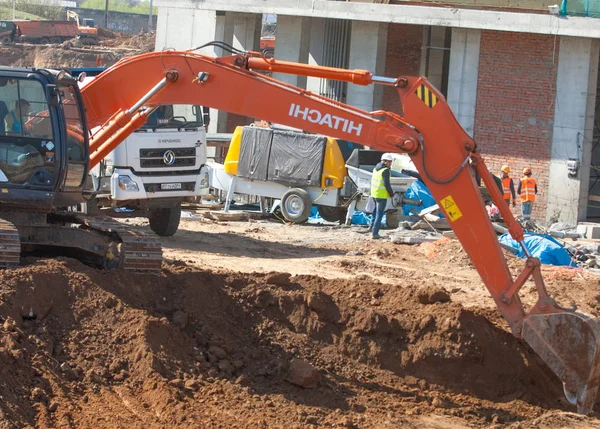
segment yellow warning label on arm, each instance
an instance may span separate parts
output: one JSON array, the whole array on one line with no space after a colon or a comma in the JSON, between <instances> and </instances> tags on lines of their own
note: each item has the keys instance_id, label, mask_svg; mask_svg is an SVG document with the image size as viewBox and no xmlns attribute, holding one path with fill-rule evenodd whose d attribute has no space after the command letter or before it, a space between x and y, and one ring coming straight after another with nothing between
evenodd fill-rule
<instances>
[{"instance_id":1,"label":"yellow warning label on arm","mask_svg":"<svg viewBox=\"0 0 600 429\"><path fill-rule=\"evenodd\" d=\"M446 213L450 221L455 221L462 217L462 213L451 196L447 196L440 201L440 204Z\"/></svg>"},{"instance_id":2,"label":"yellow warning label on arm","mask_svg":"<svg viewBox=\"0 0 600 429\"><path fill-rule=\"evenodd\" d=\"M415 90L415 94L430 108L433 108L439 102L438 98L431 89L424 84L422 84Z\"/></svg>"}]
</instances>

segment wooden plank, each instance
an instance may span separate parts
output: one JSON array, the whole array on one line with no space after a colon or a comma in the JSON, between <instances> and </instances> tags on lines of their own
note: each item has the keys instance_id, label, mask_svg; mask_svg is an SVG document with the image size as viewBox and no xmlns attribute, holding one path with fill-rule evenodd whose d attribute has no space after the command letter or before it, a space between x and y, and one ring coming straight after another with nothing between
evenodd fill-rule
<instances>
[{"instance_id":1,"label":"wooden plank","mask_svg":"<svg viewBox=\"0 0 600 429\"><path fill-rule=\"evenodd\" d=\"M231 211L227 212L221 211L209 211L204 213L204 216L215 220L222 221L246 221L250 219L260 219L269 217L271 215L268 213L257 212L243 211Z\"/></svg>"}]
</instances>

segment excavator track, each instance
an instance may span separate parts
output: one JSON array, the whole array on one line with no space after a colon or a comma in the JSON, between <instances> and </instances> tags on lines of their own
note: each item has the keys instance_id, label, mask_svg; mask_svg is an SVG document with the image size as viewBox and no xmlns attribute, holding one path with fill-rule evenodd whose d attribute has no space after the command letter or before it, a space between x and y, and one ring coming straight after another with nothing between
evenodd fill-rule
<instances>
[{"instance_id":1,"label":"excavator track","mask_svg":"<svg viewBox=\"0 0 600 429\"><path fill-rule=\"evenodd\" d=\"M66 215L69 221L74 221L82 225L91 230L110 236L118 236L120 243L116 244L116 248L114 253L115 265L125 270L138 272L157 273L161 272L162 260L162 251L160 239L154 233L143 231L140 229L123 224L109 217L101 216L89 216L78 213L70 212Z\"/></svg>"},{"instance_id":2,"label":"excavator track","mask_svg":"<svg viewBox=\"0 0 600 429\"><path fill-rule=\"evenodd\" d=\"M0 268L11 268L19 266L21 247L18 229L10 222L4 219L0 219Z\"/></svg>"}]
</instances>

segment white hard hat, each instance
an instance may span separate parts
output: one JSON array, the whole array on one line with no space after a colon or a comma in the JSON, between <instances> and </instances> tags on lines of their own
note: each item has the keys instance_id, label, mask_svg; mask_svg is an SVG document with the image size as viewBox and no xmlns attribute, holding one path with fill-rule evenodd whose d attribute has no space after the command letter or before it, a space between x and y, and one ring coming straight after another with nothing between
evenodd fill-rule
<instances>
[{"instance_id":1,"label":"white hard hat","mask_svg":"<svg viewBox=\"0 0 600 429\"><path fill-rule=\"evenodd\" d=\"M381 157L381 161L393 161L393 158L391 153L384 153Z\"/></svg>"}]
</instances>

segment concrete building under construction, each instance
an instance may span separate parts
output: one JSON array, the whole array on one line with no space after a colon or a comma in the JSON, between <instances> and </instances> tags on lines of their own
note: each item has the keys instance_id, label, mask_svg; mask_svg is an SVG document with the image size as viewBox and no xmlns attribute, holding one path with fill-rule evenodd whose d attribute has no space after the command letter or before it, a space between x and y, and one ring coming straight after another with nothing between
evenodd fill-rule
<instances>
[{"instance_id":1,"label":"concrete building under construction","mask_svg":"<svg viewBox=\"0 0 600 429\"><path fill-rule=\"evenodd\" d=\"M600 5L584 0L564 0L562 6L548 0L489 0L403 1L263 0L259 2L240 0L154 0L159 9L155 49L190 49L214 40L222 40L240 49L259 50L263 14L275 14L277 18L275 59L366 70L382 76L425 75L444 95L463 128L476 140L488 163L498 172L502 164L510 163L513 178L518 180L523 167L530 166L541 190L535 205L534 217L547 222L560 221L572 223L600 218L600 84L599 73ZM393 88L372 85L365 87L303 76L275 75L278 79L370 111L382 109L400 113L401 106ZM227 132L244 119L220 112L212 131ZM221 50L211 47L200 52L212 55L224 55Z\"/></svg>"}]
</instances>

